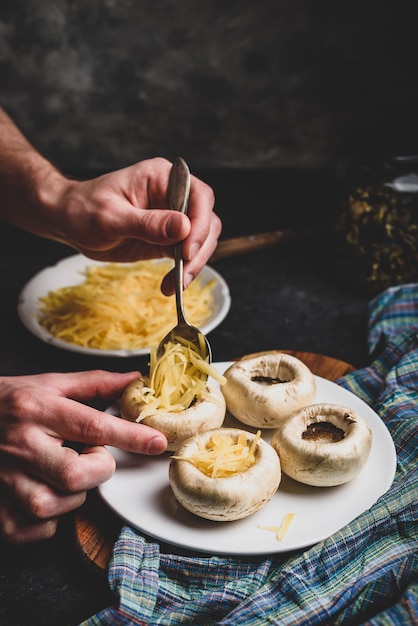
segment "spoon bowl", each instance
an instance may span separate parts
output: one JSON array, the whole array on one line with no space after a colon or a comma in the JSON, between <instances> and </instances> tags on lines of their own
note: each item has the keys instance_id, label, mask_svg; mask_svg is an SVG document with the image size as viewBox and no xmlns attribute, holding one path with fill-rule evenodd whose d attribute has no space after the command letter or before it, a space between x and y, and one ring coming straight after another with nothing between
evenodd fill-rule
<instances>
[{"instance_id":1,"label":"spoon bowl","mask_svg":"<svg viewBox=\"0 0 418 626\"><path fill-rule=\"evenodd\" d=\"M183 261L182 257L181 244L177 244L174 251L175 265L175 291L177 320L177 324L162 340L157 349L157 358L162 357L165 351L165 348L168 343L178 343L189 346L193 349L204 359L211 364L212 360L212 353L210 345L206 337L200 330L189 323L185 317L183 301ZM188 166L182 158L178 157L174 162L170 174L168 195L170 208L181 212L187 214L189 196L190 192L190 172Z\"/></svg>"}]
</instances>

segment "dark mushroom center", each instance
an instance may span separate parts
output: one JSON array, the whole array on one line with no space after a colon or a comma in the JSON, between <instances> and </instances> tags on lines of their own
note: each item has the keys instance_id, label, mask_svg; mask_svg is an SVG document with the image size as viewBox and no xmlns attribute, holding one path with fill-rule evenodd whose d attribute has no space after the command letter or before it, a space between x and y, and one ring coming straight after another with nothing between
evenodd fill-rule
<instances>
[{"instance_id":1,"label":"dark mushroom center","mask_svg":"<svg viewBox=\"0 0 418 626\"><path fill-rule=\"evenodd\" d=\"M256 375L251 377L251 381L266 385L271 385L275 384L288 382L288 381L281 379L277 377L273 377L258 375Z\"/></svg>"},{"instance_id":2,"label":"dark mushroom center","mask_svg":"<svg viewBox=\"0 0 418 626\"><path fill-rule=\"evenodd\" d=\"M314 441L335 442L341 441L345 435L344 431L333 424L329 422L315 422L308 425L306 429L302 434L302 439Z\"/></svg>"}]
</instances>

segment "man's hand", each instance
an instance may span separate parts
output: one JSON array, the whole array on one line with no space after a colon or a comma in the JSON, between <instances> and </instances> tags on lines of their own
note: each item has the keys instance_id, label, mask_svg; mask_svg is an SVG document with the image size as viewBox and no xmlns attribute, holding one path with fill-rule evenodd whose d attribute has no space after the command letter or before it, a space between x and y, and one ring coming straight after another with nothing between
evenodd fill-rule
<instances>
[{"instance_id":1,"label":"man's hand","mask_svg":"<svg viewBox=\"0 0 418 626\"><path fill-rule=\"evenodd\" d=\"M49 538L55 533L59 517L80 506L84 501L88 490L97 486L111 477L115 469L115 461L104 445L111 445L132 452L151 455L161 453L166 449L167 441L162 434L144 425L129 422L82 404L83 401L99 398L111 401L121 395L126 386L140 376L138 372L121 374L99 371L77 373L53 374L0 378L0 531L6 541L20 543ZM86 444L81 454L62 444L66 441Z\"/></svg>"}]
</instances>

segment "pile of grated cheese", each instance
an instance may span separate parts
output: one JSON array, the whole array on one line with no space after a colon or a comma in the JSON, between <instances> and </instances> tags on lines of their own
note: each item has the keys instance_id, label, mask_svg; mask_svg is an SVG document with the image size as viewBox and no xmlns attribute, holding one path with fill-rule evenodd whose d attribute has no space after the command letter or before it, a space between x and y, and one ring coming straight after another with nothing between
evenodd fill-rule
<instances>
[{"instance_id":1,"label":"pile of grated cheese","mask_svg":"<svg viewBox=\"0 0 418 626\"><path fill-rule=\"evenodd\" d=\"M105 350L130 350L147 348L158 344L165 335L176 325L177 319L174 296L166 297L161 293L160 286L162 279L173 267L172 259L164 261L139 261L135 263L111 263L103 265L89 265L82 273L86 279L80 284L61 288L50 292L38 301L40 313L38 321L55 338L84 347ZM192 325L200 327L207 321L212 313L214 279L204 284L198 276L184 292L184 305L186 314Z\"/></svg>"},{"instance_id":2,"label":"pile of grated cheese","mask_svg":"<svg viewBox=\"0 0 418 626\"><path fill-rule=\"evenodd\" d=\"M136 421L139 422L149 416L164 412L180 412L190 407L194 400L209 399L213 402L213 397L208 395L207 386L207 377L211 377L221 385L225 384L226 380L224 376L202 356L190 342L181 342L179 338L178 342L168 342L165 347L164 354L158 358L156 347L151 348L150 370L149 374L145 379L145 386L140 390L138 400L144 405ZM204 348L204 337L200 334L201 348Z\"/></svg>"},{"instance_id":3,"label":"pile of grated cheese","mask_svg":"<svg viewBox=\"0 0 418 626\"><path fill-rule=\"evenodd\" d=\"M238 438L234 438L227 434L214 433L205 445L199 441L199 450L191 456L173 456L174 459L183 460L190 462L207 475L212 478L222 478L237 474L246 470L254 463L256 447L261 436L261 431L258 431L250 445L247 444L247 438L245 433L240 433Z\"/></svg>"}]
</instances>

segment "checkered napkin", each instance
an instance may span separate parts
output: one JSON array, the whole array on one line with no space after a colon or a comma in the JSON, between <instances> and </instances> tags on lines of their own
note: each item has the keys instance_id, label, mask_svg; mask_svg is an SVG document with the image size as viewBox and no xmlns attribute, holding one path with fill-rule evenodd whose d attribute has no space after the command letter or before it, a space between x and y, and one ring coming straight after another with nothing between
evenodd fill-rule
<instances>
[{"instance_id":1,"label":"checkered napkin","mask_svg":"<svg viewBox=\"0 0 418 626\"><path fill-rule=\"evenodd\" d=\"M84 626L129 625L219 625L264 626L271 624L304 626L313 625L366 625L381 626L418 624L418 538L417 534L418 478L418 283L387 289L370 303L369 340L370 353L375 355L372 365L341 378L338 382L371 405L388 427L396 446L398 462L395 479L390 489L372 507L327 539L306 550L269 557L231 558L185 556L164 551L158 544L148 541L132 528L124 527L115 545L109 569L109 584L115 595L115 604L84 621Z\"/></svg>"}]
</instances>

